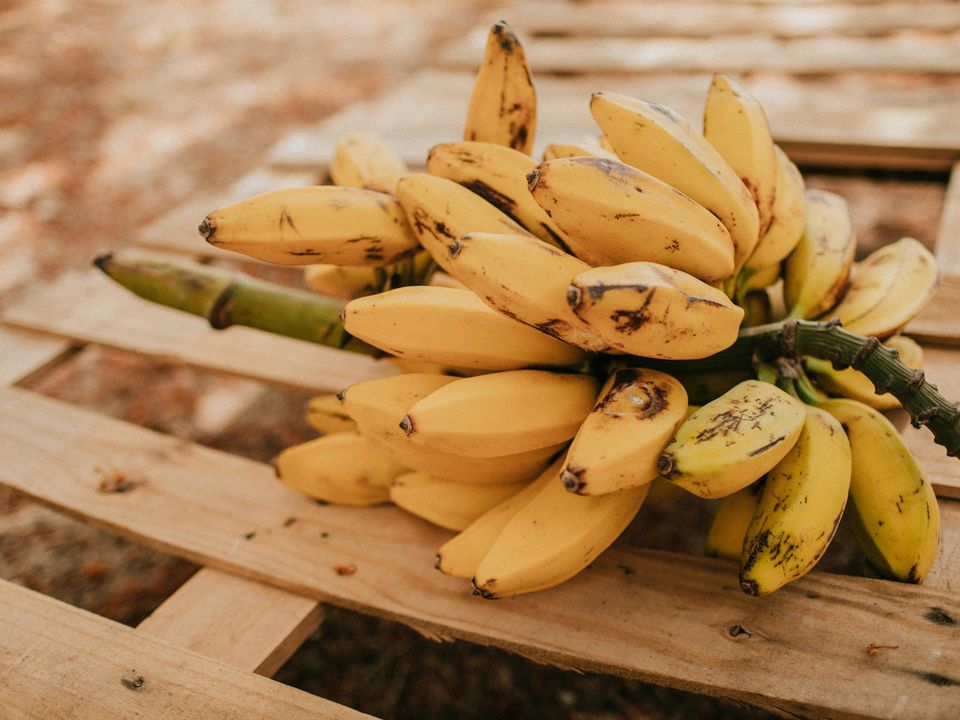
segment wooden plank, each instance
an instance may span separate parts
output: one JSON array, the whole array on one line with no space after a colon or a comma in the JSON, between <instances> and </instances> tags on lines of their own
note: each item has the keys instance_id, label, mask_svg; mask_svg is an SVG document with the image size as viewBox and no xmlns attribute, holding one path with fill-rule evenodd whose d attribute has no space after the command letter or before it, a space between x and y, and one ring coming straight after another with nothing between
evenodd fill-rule
<instances>
[{"instance_id":1,"label":"wooden plank","mask_svg":"<svg viewBox=\"0 0 960 720\"><path fill-rule=\"evenodd\" d=\"M324 392L335 391L361 380L397 372L389 363L243 327L235 327L222 331L212 330L203 319L142 300L120 287L98 272L94 270L64 274L48 285L37 283L4 310L3 319L8 323L74 339L100 344L307 390Z\"/></svg>"},{"instance_id":2,"label":"wooden plank","mask_svg":"<svg viewBox=\"0 0 960 720\"><path fill-rule=\"evenodd\" d=\"M73 344L68 340L17 328L0 325L0 385L8 385L25 379L34 374L42 371L60 359L72 349Z\"/></svg>"},{"instance_id":3,"label":"wooden plank","mask_svg":"<svg viewBox=\"0 0 960 720\"><path fill-rule=\"evenodd\" d=\"M347 719L371 717L338 704L145 636L134 630L5 581L0 581L0 695L3 717L41 720L123 718L170 720L201 718L315 718Z\"/></svg>"},{"instance_id":4,"label":"wooden plank","mask_svg":"<svg viewBox=\"0 0 960 720\"><path fill-rule=\"evenodd\" d=\"M493 603L474 598L465 582L438 574L432 568L435 549L449 534L389 507L362 509L319 505L277 483L269 467L161 435L18 389L0 390L0 481L35 499L170 552L316 598L414 625L441 637L455 637L502 647L544 662L585 670L612 673L776 708L782 712L828 718L879 717L943 718L953 716L960 707L960 625L943 620L960 617L960 598L955 592L816 572L763 600L741 594L732 564L703 558L618 547L576 578L549 591ZM101 477L119 472L134 483L128 492L106 495L99 491ZM871 656L871 643L897 647ZM357 566L352 574L337 572L347 563ZM943 568L954 579L960 570Z\"/></svg>"},{"instance_id":5,"label":"wooden plank","mask_svg":"<svg viewBox=\"0 0 960 720\"><path fill-rule=\"evenodd\" d=\"M940 283L931 301L920 314L909 323L905 330L907 334L924 341L933 343L960 344L960 276L941 275Z\"/></svg>"},{"instance_id":6,"label":"wooden plank","mask_svg":"<svg viewBox=\"0 0 960 720\"><path fill-rule=\"evenodd\" d=\"M960 567L960 501L949 499L941 499L939 505L941 520L940 544L937 557L925 582L926 586L939 588L956 593L960 593L960 574L953 571Z\"/></svg>"},{"instance_id":7,"label":"wooden plank","mask_svg":"<svg viewBox=\"0 0 960 720\"><path fill-rule=\"evenodd\" d=\"M945 276L960 277L960 161L953 166L944 199L944 203L935 248L935 252L941 273Z\"/></svg>"},{"instance_id":8,"label":"wooden plank","mask_svg":"<svg viewBox=\"0 0 960 720\"><path fill-rule=\"evenodd\" d=\"M267 676L273 675L308 637L321 625L322 613L320 605L314 600L254 581L203 567L141 623L137 629L171 644L187 648L207 657L215 658L235 667Z\"/></svg>"}]
</instances>

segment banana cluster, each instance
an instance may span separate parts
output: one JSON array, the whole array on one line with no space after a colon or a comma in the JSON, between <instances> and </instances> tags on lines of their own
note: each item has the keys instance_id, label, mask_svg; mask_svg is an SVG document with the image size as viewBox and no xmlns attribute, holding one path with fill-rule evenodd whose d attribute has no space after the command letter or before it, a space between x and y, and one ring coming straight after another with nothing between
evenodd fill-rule
<instances>
[{"instance_id":1,"label":"banana cluster","mask_svg":"<svg viewBox=\"0 0 960 720\"><path fill-rule=\"evenodd\" d=\"M912 368L923 365L919 345L897 334L932 296L938 276L933 257L920 242L906 237L858 261L850 211L840 196L806 187L798 168L774 142L761 104L731 77L716 75L707 92L702 132L664 105L607 91L593 94L588 106L601 134L578 143L554 143L535 160L536 94L521 44L505 22L492 28L468 108L463 139L433 146L421 172L411 172L379 135L361 132L347 136L336 146L330 185L270 192L210 213L199 229L208 242L268 262L306 266L304 280L314 291L348 300L341 319L348 334L409 365L406 372L360 383L311 401L306 418L324 436L281 452L275 463L281 482L322 501L355 505L393 504L457 534L439 548L435 565L444 573L470 580L476 594L489 599L541 590L572 578L615 541L644 505L676 492L719 502L706 542L708 554L738 560L743 592L762 596L804 575L822 558L844 514L871 563L887 578L922 582L936 553L939 515L931 486L881 411L898 404L859 372L809 357L755 380L753 367L734 371L673 371L671 362L706 359L734 344L744 327L791 318L836 320L855 332L888 341Z\"/></svg>"}]
</instances>

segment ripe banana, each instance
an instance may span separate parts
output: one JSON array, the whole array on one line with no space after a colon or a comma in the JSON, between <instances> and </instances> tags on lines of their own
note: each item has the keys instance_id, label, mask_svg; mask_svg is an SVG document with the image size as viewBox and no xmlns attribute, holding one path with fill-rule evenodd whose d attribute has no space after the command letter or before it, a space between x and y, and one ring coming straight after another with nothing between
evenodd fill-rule
<instances>
[{"instance_id":1,"label":"ripe banana","mask_svg":"<svg viewBox=\"0 0 960 720\"><path fill-rule=\"evenodd\" d=\"M464 283L450 275L441 271L437 271L432 273L428 281L429 286L442 287L457 289L469 289Z\"/></svg>"},{"instance_id":2,"label":"ripe banana","mask_svg":"<svg viewBox=\"0 0 960 720\"><path fill-rule=\"evenodd\" d=\"M852 332L883 339L897 332L922 310L932 297L938 282L938 270L935 257L919 242L911 238L903 238L899 241L881 247L853 267L849 288L838 305L833 308L828 317L840 320L844 328Z\"/></svg>"},{"instance_id":3,"label":"ripe banana","mask_svg":"<svg viewBox=\"0 0 960 720\"><path fill-rule=\"evenodd\" d=\"M591 267L561 250L531 236L470 233L451 244L449 258L450 268L462 282L488 305L506 315L577 347L595 351L606 351L609 345L572 311L566 299L567 288L573 277Z\"/></svg>"},{"instance_id":4,"label":"ripe banana","mask_svg":"<svg viewBox=\"0 0 960 720\"><path fill-rule=\"evenodd\" d=\"M705 553L709 556L739 561L745 535L756 510L762 485L761 480L721 499L714 514L705 544Z\"/></svg>"},{"instance_id":5,"label":"ripe banana","mask_svg":"<svg viewBox=\"0 0 960 720\"><path fill-rule=\"evenodd\" d=\"M824 554L838 527L847 501L851 475L851 449L840 423L826 411L806 405L806 417L801 434L791 450L769 473L761 490L757 507L746 533L740 557L740 584L745 593L756 596L765 595L806 574Z\"/></svg>"},{"instance_id":6,"label":"ripe banana","mask_svg":"<svg viewBox=\"0 0 960 720\"><path fill-rule=\"evenodd\" d=\"M729 495L756 481L775 466L789 451L797 440L803 427L805 416L803 403L770 383L748 379L692 414L679 428L676 434L660 456L659 467L661 474L690 492L703 498L717 498Z\"/></svg>"},{"instance_id":7,"label":"ripe banana","mask_svg":"<svg viewBox=\"0 0 960 720\"><path fill-rule=\"evenodd\" d=\"M288 265L306 265L318 263L381 266L393 263L412 254L418 247L417 239L408 224L403 208L394 197L377 191L333 186L314 186L271 191L217 210L207 215L199 228L201 235L212 245L269 262Z\"/></svg>"},{"instance_id":8,"label":"ripe banana","mask_svg":"<svg viewBox=\"0 0 960 720\"><path fill-rule=\"evenodd\" d=\"M847 434L852 452L852 474L847 515L852 531L871 564L885 577L906 582L919 583L923 581L937 553L940 521L937 499L931 485L892 424L879 412L853 400L831 400L821 406L840 422Z\"/></svg>"},{"instance_id":9,"label":"ripe banana","mask_svg":"<svg viewBox=\"0 0 960 720\"><path fill-rule=\"evenodd\" d=\"M434 391L411 407L403 421L403 429L414 443L470 457L488 457L525 452L561 443L573 437L582 422L592 409L598 388L594 378L587 375L554 373L540 370L517 370L459 379Z\"/></svg>"},{"instance_id":10,"label":"ripe banana","mask_svg":"<svg viewBox=\"0 0 960 720\"><path fill-rule=\"evenodd\" d=\"M645 357L672 359L690 359L707 357L735 343L744 312L721 291L681 271L651 262L634 262L614 266L593 268L577 275L570 284L567 297L573 311L612 347L624 352Z\"/></svg>"},{"instance_id":11,"label":"ripe banana","mask_svg":"<svg viewBox=\"0 0 960 720\"><path fill-rule=\"evenodd\" d=\"M760 237L766 232L771 222L777 186L778 163L774 151L774 146L766 116L760 103L741 85L726 75L715 74L707 94L703 122L703 136L727 162L750 192L758 209Z\"/></svg>"},{"instance_id":12,"label":"ripe banana","mask_svg":"<svg viewBox=\"0 0 960 720\"><path fill-rule=\"evenodd\" d=\"M739 269L752 252L759 238L759 218L757 208L749 191L727 162L703 137L692 131L688 123L671 110L660 105L609 92L595 93L591 99L591 111L609 143L622 161L667 183L717 216L729 231L735 251L735 269Z\"/></svg>"},{"instance_id":13,"label":"ripe banana","mask_svg":"<svg viewBox=\"0 0 960 720\"><path fill-rule=\"evenodd\" d=\"M444 528L457 531L463 530L482 515L523 489L528 483L492 484L482 484L467 482L459 482L436 478L420 472L402 474L394 479L389 491L391 500L399 507L427 521Z\"/></svg>"},{"instance_id":14,"label":"ripe banana","mask_svg":"<svg viewBox=\"0 0 960 720\"><path fill-rule=\"evenodd\" d=\"M582 495L599 495L651 483L658 475L658 460L661 452L685 417L688 404L686 391L676 379L662 372L637 368L624 368L613 373L601 391L596 406L580 427L570 447L560 478L567 490Z\"/></svg>"},{"instance_id":15,"label":"ripe banana","mask_svg":"<svg viewBox=\"0 0 960 720\"><path fill-rule=\"evenodd\" d=\"M330 434L340 432L357 430L357 425L344 410L336 394L326 394L313 397L309 400L305 416L306 422L314 429L324 434Z\"/></svg>"},{"instance_id":16,"label":"ripe banana","mask_svg":"<svg viewBox=\"0 0 960 720\"><path fill-rule=\"evenodd\" d=\"M304 270L304 283L315 292L332 297L349 299L377 292L378 286L376 268L365 266L340 266L332 264L316 264L306 266Z\"/></svg>"},{"instance_id":17,"label":"ripe banana","mask_svg":"<svg viewBox=\"0 0 960 720\"><path fill-rule=\"evenodd\" d=\"M660 180L618 161L592 157L555 160L541 163L528 178L530 193L563 231L574 254L592 265L611 265L635 261L647 261L661 263L711 282L727 278L733 272L733 247L729 232L713 214Z\"/></svg>"},{"instance_id":18,"label":"ripe banana","mask_svg":"<svg viewBox=\"0 0 960 720\"><path fill-rule=\"evenodd\" d=\"M772 216L768 229L761 237L756 247L744 266L744 272L756 272L758 268L762 268L777 265L793 251L802 237L806 221L806 198L804 181L798 168L778 146L774 146L777 168L775 196L772 208Z\"/></svg>"},{"instance_id":19,"label":"ripe banana","mask_svg":"<svg viewBox=\"0 0 960 720\"><path fill-rule=\"evenodd\" d=\"M407 172L407 165L390 147L380 135L372 132L357 132L342 136L335 145L334 156L329 168L329 172L334 185L369 189L390 194L394 193L398 179Z\"/></svg>"},{"instance_id":20,"label":"ripe banana","mask_svg":"<svg viewBox=\"0 0 960 720\"><path fill-rule=\"evenodd\" d=\"M770 297L765 290L754 290L746 293L741 297L738 298L738 303L744 310L744 317L742 323L742 327L752 327L769 323L773 321L773 310Z\"/></svg>"},{"instance_id":21,"label":"ripe banana","mask_svg":"<svg viewBox=\"0 0 960 720\"><path fill-rule=\"evenodd\" d=\"M342 390L337 395L342 410L366 433L378 438L403 440L407 437L399 425L410 407L436 390L456 380L453 376L428 373L406 373L358 382Z\"/></svg>"},{"instance_id":22,"label":"ripe banana","mask_svg":"<svg viewBox=\"0 0 960 720\"><path fill-rule=\"evenodd\" d=\"M591 157L596 156L596 153L586 147L580 145L567 143L551 143L543 150L542 160L546 161L566 158L581 157Z\"/></svg>"},{"instance_id":23,"label":"ripe banana","mask_svg":"<svg viewBox=\"0 0 960 720\"><path fill-rule=\"evenodd\" d=\"M470 291L428 286L409 286L353 300L345 306L342 317L344 326L350 334L394 355L410 359L434 362L453 367L484 370L503 370L534 366L571 366L583 361L584 352L497 312Z\"/></svg>"},{"instance_id":24,"label":"ripe banana","mask_svg":"<svg viewBox=\"0 0 960 720\"><path fill-rule=\"evenodd\" d=\"M498 143L530 155L533 148L537 117L536 94L522 45L507 23L500 21L492 26L488 35L484 56L473 87L468 107L463 140Z\"/></svg>"},{"instance_id":25,"label":"ripe banana","mask_svg":"<svg viewBox=\"0 0 960 720\"><path fill-rule=\"evenodd\" d=\"M281 482L316 499L337 504L361 506L389 502L389 486L394 477L408 471L375 442L354 432L339 432L284 449L274 460L275 469Z\"/></svg>"},{"instance_id":26,"label":"ripe banana","mask_svg":"<svg viewBox=\"0 0 960 720\"><path fill-rule=\"evenodd\" d=\"M784 269L784 296L790 318L804 319L817 317L832 308L847 289L848 278L853 261L856 245L847 203L842 197L822 190L811 189L806 191L806 215L804 231L800 241L788 257Z\"/></svg>"}]
</instances>

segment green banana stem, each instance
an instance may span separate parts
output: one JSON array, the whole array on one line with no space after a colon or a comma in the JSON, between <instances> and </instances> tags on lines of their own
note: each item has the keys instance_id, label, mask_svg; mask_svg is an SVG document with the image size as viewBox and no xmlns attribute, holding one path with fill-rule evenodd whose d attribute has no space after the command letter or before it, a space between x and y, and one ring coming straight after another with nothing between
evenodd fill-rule
<instances>
[{"instance_id":1,"label":"green banana stem","mask_svg":"<svg viewBox=\"0 0 960 720\"><path fill-rule=\"evenodd\" d=\"M245 274L185 260L164 258L137 253L106 253L94 260L94 264L115 281L137 295L153 302L203 317L217 330L236 325L242 325L330 347L379 356L379 351L349 335L339 319L346 301L255 279Z\"/></svg>"}]
</instances>

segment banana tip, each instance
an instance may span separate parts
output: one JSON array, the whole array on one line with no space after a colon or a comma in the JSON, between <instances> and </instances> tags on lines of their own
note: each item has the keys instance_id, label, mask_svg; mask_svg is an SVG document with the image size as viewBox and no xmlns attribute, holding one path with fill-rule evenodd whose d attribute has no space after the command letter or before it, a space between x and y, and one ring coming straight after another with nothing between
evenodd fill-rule
<instances>
[{"instance_id":1,"label":"banana tip","mask_svg":"<svg viewBox=\"0 0 960 720\"><path fill-rule=\"evenodd\" d=\"M663 476L668 476L674 471L674 458L672 454L668 453L662 453L657 461L658 472Z\"/></svg>"},{"instance_id":2,"label":"banana tip","mask_svg":"<svg viewBox=\"0 0 960 720\"><path fill-rule=\"evenodd\" d=\"M761 594L757 582L753 580L745 580L741 579L740 586L744 593L751 596L758 596Z\"/></svg>"},{"instance_id":3,"label":"banana tip","mask_svg":"<svg viewBox=\"0 0 960 720\"><path fill-rule=\"evenodd\" d=\"M216 232L216 225L209 215L204 218L200 225L198 226L198 230L202 237L208 242L212 242Z\"/></svg>"},{"instance_id":4,"label":"banana tip","mask_svg":"<svg viewBox=\"0 0 960 720\"><path fill-rule=\"evenodd\" d=\"M414 430L414 423L412 419L409 415L405 415L398 426L403 430L405 434L409 436Z\"/></svg>"},{"instance_id":5,"label":"banana tip","mask_svg":"<svg viewBox=\"0 0 960 720\"><path fill-rule=\"evenodd\" d=\"M581 304L583 295L581 289L575 285L570 285L567 290L566 297L569 306L575 311Z\"/></svg>"},{"instance_id":6,"label":"banana tip","mask_svg":"<svg viewBox=\"0 0 960 720\"><path fill-rule=\"evenodd\" d=\"M113 259L113 251L101 254L93 260L93 265L102 271L109 274L108 271L108 267Z\"/></svg>"},{"instance_id":7,"label":"banana tip","mask_svg":"<svg viewBox=\"0 0 960 720\"><path fill-rule=\"evenodd\" d=\"M488 600L497 599L494 593L484 586L477 584L476 577L471 579L471 586L473 595L481 597L483 599ZM495 582L491 580L488 582Z\"/></svg>"},{"instance_id":8,"label":"banana tip","mask_svg":"<svg viewBox=\"0 0 960 720\"><path fill-rule=\"evenodd\" d=\"M456 258L460 253L462 249L462 243L460 237L449 244L448 249L449 256L452 258Z\"/></svg>"},{"instance_id":9,"label":"banana tip","mask_svg":"<svg viewBox=\"0 0 960 720\"><path fill-rule=\"evenodd\" d=\"M345 388L340 390L336 393L336 397L339 402L342 403L344 402L345 396L347 389Z\"/></svg>"},{"instance_id":10,"label":"banana tip","mask_svg":"<svg viewBox=\"0 0 960 720\"><path fill-rule=\"evenodd\" d=\"M561 473L560 478L566 490L572 493L579 493L586 484L581 481L581 477L584 471L573 471L566 467Z\"/></svg>"},{"instance_id":11,"label":"banana tip","mask_svg":"<svg viewBox=\"0 0 960 720\"><path fill-rule=\"evenodd\" d=\"M539 168L536 168L529 172L526 176L527 185L529 190L533 191L540 179L541 174Z\"/></svg>"}]
</instances>

